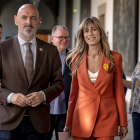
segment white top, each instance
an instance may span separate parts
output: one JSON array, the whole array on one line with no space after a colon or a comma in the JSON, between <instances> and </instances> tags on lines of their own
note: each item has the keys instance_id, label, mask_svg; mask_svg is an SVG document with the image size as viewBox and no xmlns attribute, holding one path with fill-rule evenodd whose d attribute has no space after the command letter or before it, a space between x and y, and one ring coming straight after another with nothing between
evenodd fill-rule
<instances>
[{"instance_id":1,"label":"white top","mask_svg":"<svg viewBox=\"0 0 140 140\"><path fill-rule=\"evenodd\" d=\"M99 72L97 71L96 73L92 73L92 72L88 70L88 74L90 79L93 84L95 83L97 77Z\"/></svg>"}]
</instances>

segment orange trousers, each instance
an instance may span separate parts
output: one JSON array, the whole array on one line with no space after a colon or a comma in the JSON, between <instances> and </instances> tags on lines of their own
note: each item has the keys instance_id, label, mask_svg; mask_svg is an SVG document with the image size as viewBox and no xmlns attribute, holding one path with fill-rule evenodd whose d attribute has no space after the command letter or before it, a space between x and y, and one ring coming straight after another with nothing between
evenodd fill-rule
<instances>
[{"instance_id":1,"label":"orange trousers","mask_svg":"<svg viewBox=\"0 0 140 140\"><path fill-rule=\"evenodd\" d=\"M90 138L86 138L74 137L74 140L114 140L114 136L106 137L95 137L91 136Z\"/></svg>"}]
</instances>

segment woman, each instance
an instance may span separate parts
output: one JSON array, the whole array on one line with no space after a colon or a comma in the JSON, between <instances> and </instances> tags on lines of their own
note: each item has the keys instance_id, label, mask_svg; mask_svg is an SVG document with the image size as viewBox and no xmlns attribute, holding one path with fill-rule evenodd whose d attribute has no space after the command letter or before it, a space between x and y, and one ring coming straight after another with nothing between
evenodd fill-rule
<instances>
[{"instance_id":1,"label":"woman","mask_svg":"<svg viewBox=\"0 0 140 140\"><path fill-rule=\"evenodd\" d=\"M132 89L131 91L132 95L131 93L131 98L129 108L129 113L132 114L133 127L134 133L134 140L140 140L140 62L138 62L133 73L132 74L132 80L130 81L126 81L128 80L123 79L124 86L130 89Z\"/></svg>"},{"instance_id":2,"label":"woman","mask_svg":"<svg viewBox=\"0 0 140 140\"><path fill-rule=\"evenodd\" d=\"M110 50L104 30L99 20L94 17L86 18L81 24L78 31L76 46L72 52L68 55L67 60L72 57L72 81L71 94L69 100L69 108L68 108L66 125L63 131L66 131L73 136L75 140L82 140L86 139L99 140L113 140L114 136L118 136L118 125L120 125L120 137L124 138L127 132L127 120L125 103L124 90L122 79L122 59L120 54Z\"/></svg>"}]
</instances>

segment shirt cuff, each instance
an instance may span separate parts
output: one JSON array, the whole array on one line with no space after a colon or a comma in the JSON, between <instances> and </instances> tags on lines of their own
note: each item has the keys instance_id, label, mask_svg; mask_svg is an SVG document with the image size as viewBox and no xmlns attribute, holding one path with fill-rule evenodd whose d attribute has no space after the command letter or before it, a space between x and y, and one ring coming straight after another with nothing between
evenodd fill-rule
<instances>
[{"instance_id":1,"label":"shirt cuff","mask_svg":"<svg viewBox=\"0 0 140 140\"><path fill-rule=\"evenodd\" d=\"M39 91L43 93L44 97L44 101L46 101L46 97L44 92L43 91Z\"/></svg>"},{"instance_id":2,"label":"shirt cuff","mask_svg":"<svg viewBox=\"0 0 140 140\"><path fill-rule=\"evenodd\" d=\"M46 104L46 96L44 92L43 91L39 91L43 93L44 97L44 101L42 102L45 106Z\"/></svg>"},{"instance_id":3,"label":"shirt cuff","mask_svg":"<svg viewBox=\"0 0 140 140\"><path fill-rule=\"evenodd\" d=\"M11 102L11 98L13 94L16 94L12 92L12 93L9 94L7 98L7 103L10 104Z\"/></svg>"}]
</instances>

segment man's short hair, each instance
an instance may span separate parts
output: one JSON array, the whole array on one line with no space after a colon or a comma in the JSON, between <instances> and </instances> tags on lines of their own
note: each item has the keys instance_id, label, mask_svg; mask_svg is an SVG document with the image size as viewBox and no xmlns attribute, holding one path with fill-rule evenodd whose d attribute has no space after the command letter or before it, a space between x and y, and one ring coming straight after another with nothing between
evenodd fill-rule
<instances>
[{"instance_id":1,"label":"man's short hair","mask_svg":"<svg viewBox=\"0 0 140 140\"><path fill-rule=\"evenodd\" d=\"M0 24L1 29L2 28L2 24Z\"/></svg>"},{"instance_id":2,"label":"man's short hair","mask_svg":"<svg viewBox=\"0 0 140 140\"><path fill-rule=\"evenodd\" d=\"M64 30L69 32L68 28L66 26L62 25L58 25L54 26L52 30L51 35L53 35L56 31L58 29Z\"/></svg>"}]
</instances>

